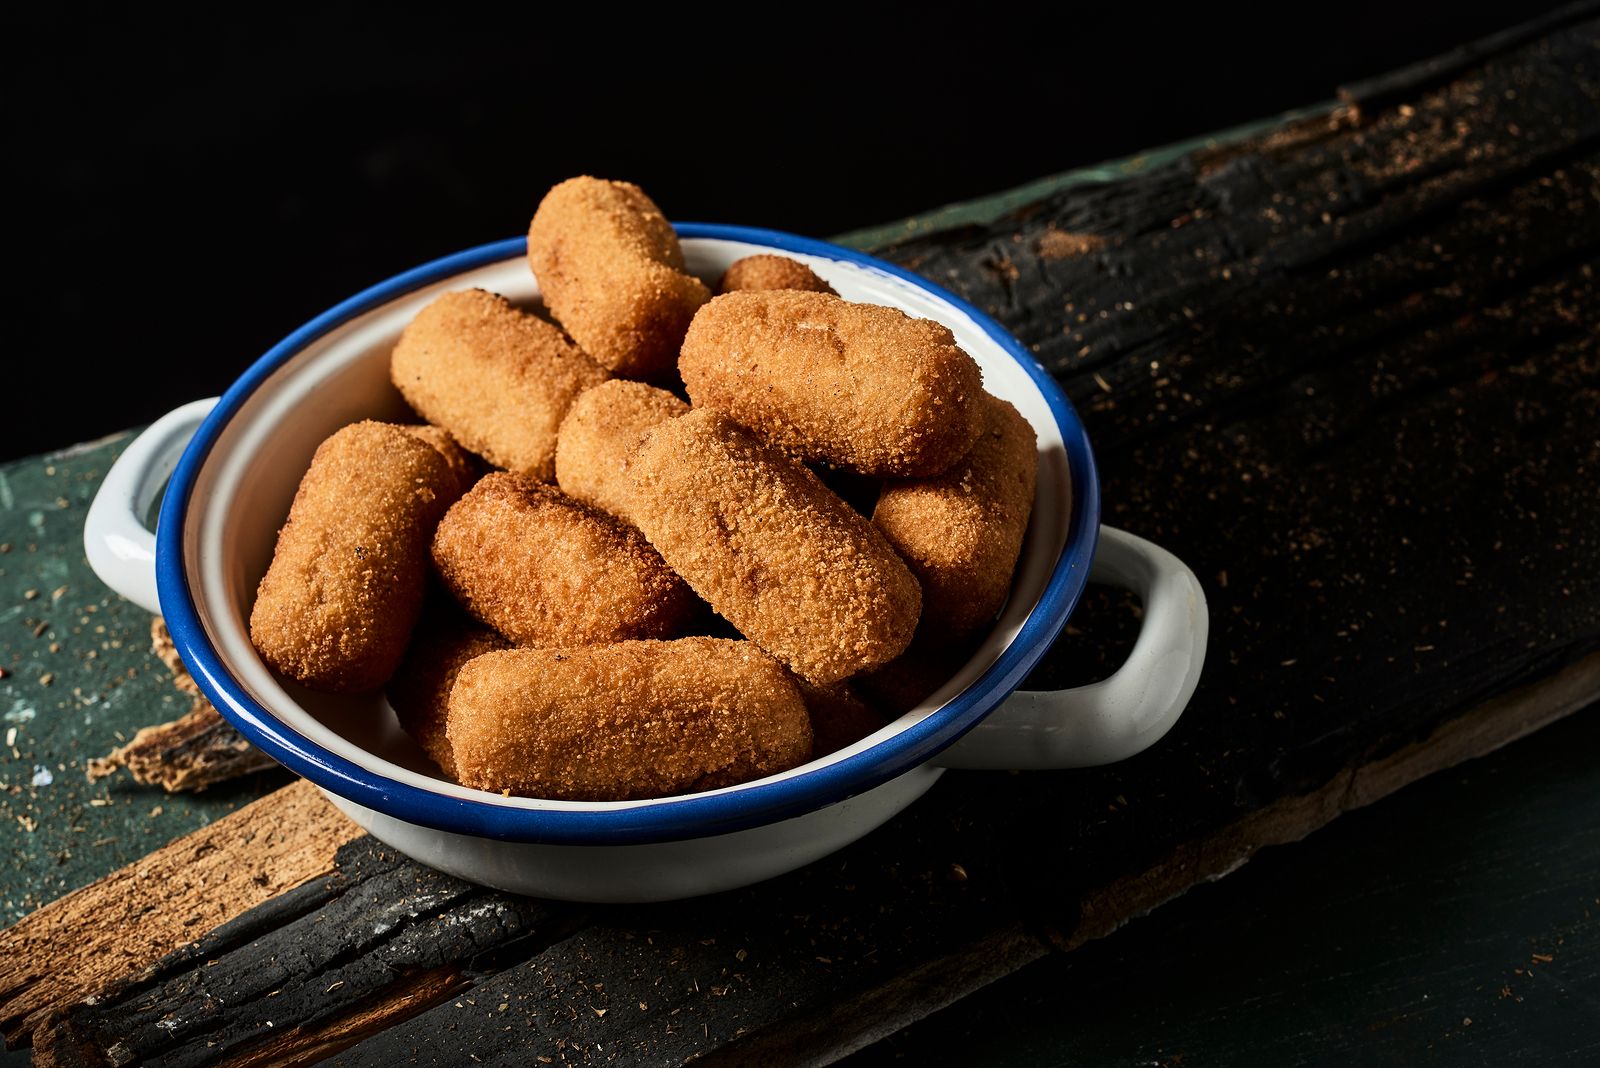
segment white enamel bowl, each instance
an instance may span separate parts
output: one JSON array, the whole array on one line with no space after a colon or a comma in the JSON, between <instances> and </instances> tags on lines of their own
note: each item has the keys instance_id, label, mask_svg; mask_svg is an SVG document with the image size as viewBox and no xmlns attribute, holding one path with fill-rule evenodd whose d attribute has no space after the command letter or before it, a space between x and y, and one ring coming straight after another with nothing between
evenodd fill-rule
<instances>
[{"instance_id":1,"label":"white enamel bowl","mask_svg":"<svg viewBox=\"0 0 1600 1068\"><path fill-rule=\"evenodd\" d=\"M91 564L110 587L166 618L184 662L218 709L256 746L323 789L334 803L377 838L429 865L483 884L538 896L593 901L647 901L691 896L747 884L802 866L866 834L924 793L947 768L1054 768L1090 766L1123 759L1153 743L1176 721L1199 679L1207 632L1203 592L1185 565L1149 542L1099 525L1099 490L1092 455L1076 414L1052 379L998 323L909 272L847 249L771 231L689 224L679 226L689 270L712 282L737 257L773 250L805 261L848 299L892 306L945 323L982 367L987 389L1015 404L1038 432L1039 491L1010 601L980 649L925 704L843 751L756 782L695 795L639 802L562 802L495 795L441 781L380 696L338 697L311 692L274 676L249 645L249 608L298 481L320 440L355 419L411 419L387 375L389 354L404 325L438 293L477 285L533 307L539 297L518 238L435 261L365 291L303 326L255 363L222 397L180 407L139 436L112 467L89 513L85 535ZM1056 694L1013 692L1056 638L1091 575L1095 577L1136 591L1145 603L1142 630L1129 661L1109 680ZM155 535L142 522L162 485L167 486Z\"/></svg>"}]
</instances>

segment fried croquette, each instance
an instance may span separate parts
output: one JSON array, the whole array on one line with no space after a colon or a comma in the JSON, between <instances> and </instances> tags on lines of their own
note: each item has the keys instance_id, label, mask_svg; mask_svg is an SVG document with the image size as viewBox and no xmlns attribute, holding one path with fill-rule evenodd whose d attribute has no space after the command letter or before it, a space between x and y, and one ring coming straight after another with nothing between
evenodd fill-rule
<instances>
[{"instance_id":1,"label":"fried croquette","mask_svg":"<svg viewBox=\"0 0 1600 1068\"><path fill-rule=\"evenodd\" d=\"M447 732L461 783L472 787L552 799L581 800L625 800L687 793L731 785L791 768L810 758L812 738L804 702L780 666L748 641L686 637L675 641L637 641L563 649L518 649L479 656L461 669L450 695Z\"/></svg>"},{"instance_id":2,"label":"fried croquette","mask_svg":"<svg viewBox=\"0 0 1600 1068\"><path fill-rule=\"evenodd\" d=\"M496 632L470 619L446 594L440 593L426 603L403 660L385 692L402 728L417 741L425 752L451 780L455 778L455 766L446 732L446 717L449 692L460 669L470 660L485 653L507 649L510 644Z\"/></svg>"},{"instance_id":3,"label":"fried croquette","mask_svg":"<svg viewBox=\"0 0 1600 1068\"><path fill-rule=\"evenodd\" d=\"M768 441L806 460L841 466L863 474L887 477L925 477L943 472L970 448L977 434L981 371L943 325L885 307L847 302L831 295L786 290L734 292L715 298L696 314L684 342L678 366L694 406L721 409Z\"/></svg>"},{"instance_id":4,"label":"fried croquette","mask_svg":"<svg viewBox=\"0 0 1600 1068\"><path fill-rule=\"evenodd\" d=\"M556 478L562 492L630 522L627 501L626 467L644 434L658 424L689 412L689 406L671 393L643 383L614 379L585 392L576 400L561 425L556 454Z\"/></svg>"},{"instance_id":5,"label":"fried croquette","mask_svg":"<svg viewBox=\"0 0 1600 1068\"><path fill-rule=\"evenodd\" d=\"M311 689L360 693L379 687L391 677L403 655L426 591L429 543L438 522L460 492L457 477L440 451L400 426L367 421L343 427L320 445L296 492L286 523L279 533L272 562L260 583L250 619L251 641L271 668Z\"/></svg>"},{"instance_id":6,"label":"fried croquette","mask_svg":"<svg viewBox=\"0 0 1600 1068\"><path fill-rule=\"evenodd\" d=\"M918 636L938 645L967 638L992 620L1005 602L1033 504L1037 464L1035 434L1030 424L1008 403L985 393L979 400L983 429L971 450L945 473L929 478L885 483L871 520L916 575L923 593L923 614Z\"/></svg>"},{"instance_id":7,"label":"fried croquette","mask_svg":"<svg viewBox=\"0 0 1600 1068\"><path fill-rule=\"evenodd\" d=\"M518 310L501 296L475 289L445 293L424 308L405 329L391 356L391 379L409 404L429 422L444 428L459 444L494 465L546 482L553 477L554 454L560 421L576 396L611 376L550 323Z\"/></svg>"},{"instance_id":8,"label":"fried croquette","mask_svg":"<svg viewBox=\"0 0 1600 1068\"><path fill-rule=\"evenodd\" d=\"M813 757L821 757L841 749L878 730L887 723L886 718L860 697L848 683L840 682L825 686L814 686L797 677L792 676L810 717L813 740Z\"/></svg>"},{"instance_id":9,"label":"fried croquette","mask_svg":"<svg viewBox=\"0 0 1600 1068\"><path fill-rule=\"evenodd\" d=\"M654 203L634 184L580 176L558 184L547 193L533 217L528 234L528 258L548 310L586 353L621 377L657 379L670 372L691 318L712 295L702 281L688 274L676 233Z\"/></svg>"},{"instance_id":10,"label":"fried croquette","mask_svg":"<svg viewBox=\"0 0 1600 1068\"><path fill-rule=\"evenodd\" d=\"M900 653L911 639L920 611L920 594L914 577L873 526L834 495L804 466L770 447L719 411L699 409L651 429L635 454L629 471L631 517L670 566L739 631L808 681L822 686L886 662Z\"/></svg>"},{"instance_id":11,"label":"fried croquette","mask_svg":"<svg viewBox=\"0 0 1600 1068\"><path fill-rule=\"evenodd\" d=\"M679 634L698 608L694 596L637 531L611 516L564 495L556 489L515 474L498 471L485 477L444 515L434 536L431 555L445 585L473 617L492 627L517 645L549 647L594 644L641 638L663 638Z\"/></svg>"},{"instance_id":12,"label":"fried croquette","mask_svg":"<svg viewBox=\"0 0 1600 1068\"><path fill-rule=\"evenodd\" d=\"M799 290L837 295L837 291L805 264L787 257L765 254L760 254L742 258L733 263L721 277L717 289L719 294L736 291Z\"/></svg>"},{"instance_id":13,"label":"fried croquette","mask_svg":"<svg viewBox=\"0 0 1600 1068\"><path fill-rule=\"evenodd\" d=\"M403 426L407 432L431 445L441 453L456 476L459 489L454 496L458 497L470 489L480 475L472 457L461 447L447 431L440 427L429 424Z\"/></svg>"}]
</instances>

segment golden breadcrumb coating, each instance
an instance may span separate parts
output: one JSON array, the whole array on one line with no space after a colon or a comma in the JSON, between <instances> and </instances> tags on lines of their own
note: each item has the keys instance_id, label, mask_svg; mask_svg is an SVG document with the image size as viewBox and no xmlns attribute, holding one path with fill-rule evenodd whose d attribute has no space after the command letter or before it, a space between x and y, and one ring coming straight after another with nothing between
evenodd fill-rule
<instances>
[{"instance_id":1,"label":"golden breadcrumb coating","mask_svg":"<svg viewBox=\"0 0 1600 1068\"><path fill-rule=\"evenodd\" d=\"M835 496L806 467L769 447L720 412L700 408L651 430L633 457L629 472L632 518L673 569L739 631L811 683L828 684L891 660L910 642L921 606L916 580L874 527Z\"/></svg>"},{"instance_id":2,"label":"golden breadcrumb coating","mask_svg":"<svg viewBox=\"0 0 1600 1068\"><path fill-rule=\"evenodd\" d=\"M404 430L429 444L439 451L457 477L459 489L454 496L458 497L469 490L480 476L476 461L454 439L447 431L440 427L429 424L403 426Z\"/></svg>"},{"instance_id":3,"label":"golden breadcrumb coating","mask_svg":"<svg viewBox=\"0 0 1600 1068\"><path fill-rule=\"evenodd\" d=\"M359 693L377 688L390 678L402 657L426 591L429 543L438 521L460 492L457 476L440 452L400 426L367 421L344 427L321 444L300 483L268 569L259 586L250 619L251 641L271 668L313 689Z\"/></svg>"},{"instance_id":4,"label":"golden breadcrumb coating","mask_svg":"<svg viewBox=\"0 0 1600 1068\"><path fill-rule=\"evenodd\" d=\"M643 435L659 423L689 412L689 405L667 391L637 382L614 379L585 392L574 402L561 426L556 455L556 477L562 492L630 522L627 501L626 469Z\"/></svg>"},{"instance_id":5,"label":"golden breadcrumb coating","mask_svg":"<svg viewBox=\"0 0 1600 1068\"><path fill-rule=\"evenodd\" d=\"M802 457L877 476L922 477L942 472L967 451L978 433L977 403L981 392L981 372L945 326L886 307L853 303L825 294L786 290L734 292L715 298L697 313L684 340L678 367L694 406L721 409L768 441Z\"/></svg>"},{"instance_id":6,"label":"golden breadcrumb coating","mask_svg":"<svg viewBox=\"0 0 1600 1068\"><path fill-rule=\"evenodd\" d=\"M610 375L549 323L515 308L501 296L476 289L445 293L424 308L405 329L391 356L391 379L410 405L429 422L445 428L458 443L494 465L546 482L553 477L554 454L559 423L577 395L607 379Z\"/></svg>"},{"instance_id":7,"label":"golden breadcrumb coating","mask_svg":"<svg viewBox=\"0 0 1600 1068\"><path fill-rule=\"evenodd\" d=\"M718 294L736 291L799 290L837 295L837 291L806 265L788 257L766 254L759 254L743 258L731 264L718 283Z\"/></svg>"},{"instance_id":8,"label":"golden breadcrumb coating","mask_svg":"<svg viewBox=\"0 0 1600 1068\"><path fill-rule=\"evenodd\" d=\"M483 478L439 522L432 549L434 563L445 585L469 613L519 645L550 647L613 642L635 638L662 638L680 633L698 606L692 593L638 532L615 518L572 499L553 488L514 474L498 471Z\"/></svg>"},{"instance_id":9,"label":"golden breadcrumb coating","mask_svg":"<svg viewBox=\"0 0 1600 1068\"><path fill-rule=\"evenodd\" d=\"M686 637L675 641L638 641L564 649L520 649L478 656L461 670L450 695L447 731L461 783L481 789L565 800L623 800L669 796L736 784L793 767L810 758L812 739L805 706L783 669L748 641Z\"/></svg>"},{"instance_id":10,"label":"golden breadcrumb coating","mask_svg":"<svg viewBox=\"0 0 1600 1068\"><path fill-rule=\"evenodd\" d=\"M813 739L813 758L821 757L843 748L876 731L885 725L887 719L858 695L848 683L840 682L825 686L814 686L792 675L809 714Z\"/></svg>"},{"instance_id":11,"label":"golden breadcrumb coating","mask_svg":"<svg viewBox=\"0 0 1600 1068\"><path fill-rule=\"evenodd\" d=\"M455 764L446 733L447 701L456 676L468 661L483 654L508 648L509 644L501 635L468 618L447 594L439 593L425 604L402 663L385 690L402 728L413 737L450 780L455 780Z\"/></svg>"},{"instance_id":12,"label":"golden breadcrumb coating","mask_svg":"<svg viewBox=\"0 0 1600 1068\"><path fill-rule=\"evenodd\" d=\"M948 471L930 478L887 482L871 519L916 575L923 593L923 614L918 636L936 644L962 640L992 621L1007 598L1034 499L1037 466L1036 439L1032 426L1008 403L984 393L980 405L983 429L972 449Z\"/></svg>"},{"instance_id":13,"label":"golden breadcrumb coating","mask_svg":"<svg viewBox=\"0 0 1600 1068\"><path fill-rule=\"evenodd\" d=\"M623 377L657 379L671 371L686 329L696 310L711 297L703 282L687 273L677 235L655 204L634 184L580 176L558 184L547 193L533 217L528 236L528 259L549 311L585 352Z\"/></svg>"}]
</instances>

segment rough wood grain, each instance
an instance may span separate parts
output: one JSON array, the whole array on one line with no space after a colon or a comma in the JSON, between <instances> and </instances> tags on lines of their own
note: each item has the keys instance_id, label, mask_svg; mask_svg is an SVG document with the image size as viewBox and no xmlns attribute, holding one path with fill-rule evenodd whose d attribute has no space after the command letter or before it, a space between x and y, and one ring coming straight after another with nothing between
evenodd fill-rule
<instances>
[{"instance_id":1,"label":"rough wood grain","mask_svg":"<svg viewBox=\"0 0 1600 1068\"><path fill-rule=\"evenodd\" d=\"M374 1028L391 1025L464 988L509 945L524 956L568 932L583 914L523 898L491 892L409 862L369 838L362 837L340 849L332 875L302 886L292 910L277 909L271 923L245 922L219 930L155 963L134 979L112 987L60 1022L37 1047L39 1065L156 1064L172 1066L230 1063L287 1062L326 1055Z\"/></svg>"},{"instance_id":2,"label":"rough wood grain","mask_svg":"<svg viewBox=\"0 0 1600 1068\"><path fill-rule=\"evenodd\" d=\"M1316 793L1285 799L1178 851L1149 871L1082 894L1071 930L1047 925L1061 914L1022 911L1004 886L1006 857L983 857L978 845L1001 814L976 810L966 792L945 792L901 832L914 859L940 847L962 859L939 871L901 869L903 855L870 841L784 880L706 901L633 909L583 909L506 897L430 872L361 837L340 851L336 874L267 903L72 1012L40 1046L38 1064L301 1064L344 1052L339 1064L457 1064L461 1051L605 1060L607 1051L629 1057L625 1063L826 1064L918 1020L1047 953L1098 938L1198 883L1226 875L1263 847L1290 842L1425 775L1496 749L1600 696L1600 655L1594 655L1541 682L1499 697L1445 724L1436 735L1355 770ZM1050 944L1029 929L1044 920Z\"/></svg>"},{"instance_id":3,"label":"rough wood grain","mask_svg":"<svg viewBox=\"0 0 1600 1068\"><path fill-rule=\"evenodd\" d=\"M136 783L159 786L167 792L198 791L276 766L272 760L256 749L204 699L197 700L186 714L172 721L141 728L127 744L114 749L105 757L87 761L88 780L94 782L113 774L120 768L127 768Z\"/></svg>"},{"instance_id":4,"label":"rough wood grain","mask_svg":"<svg viewBox=\"0 0 1600 1068\"><path fill-rule=\"evenodd\" d=\"M42 908L0 934L0 1028L10 1046L25 1040L48 1012L141 971L158 958L315 877L333 871L335 850L359 832L311 786L303 782L284 788L154 852L139 862Z\"/></svg>"}]
</instances>

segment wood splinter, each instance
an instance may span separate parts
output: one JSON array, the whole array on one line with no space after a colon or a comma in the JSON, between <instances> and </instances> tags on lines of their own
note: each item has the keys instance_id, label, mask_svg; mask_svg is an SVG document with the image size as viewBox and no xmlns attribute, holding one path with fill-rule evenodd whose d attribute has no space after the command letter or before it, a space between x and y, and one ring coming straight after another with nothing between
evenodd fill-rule
<instances>
[{"instance_id":1,"label":"wood splinter","mask_svg":"<svg viewBox=\"0 0 1600 1068\"><path fill-rule=\"evenodd\" d=\"M126 745L113 749L106 757L89 760L86 777L93 783L126 766L136 783L160 786L167 792L202 791L207 787L276 766L272 760L255 748L217 713L184 667L162 617L154 617L151 629L153 650L172 673L175 687L194 699L190 710L176 720L141 728Z\"/></svg>"}]
</instances>

